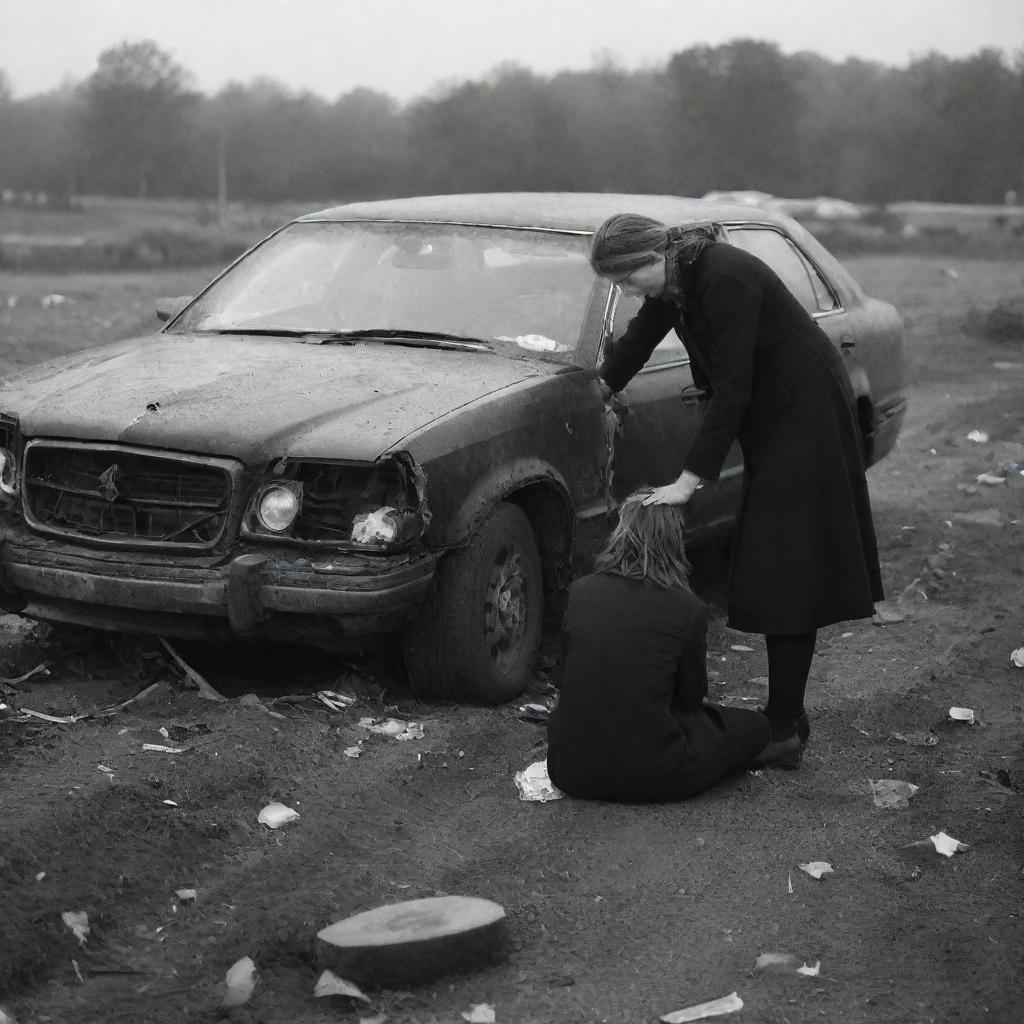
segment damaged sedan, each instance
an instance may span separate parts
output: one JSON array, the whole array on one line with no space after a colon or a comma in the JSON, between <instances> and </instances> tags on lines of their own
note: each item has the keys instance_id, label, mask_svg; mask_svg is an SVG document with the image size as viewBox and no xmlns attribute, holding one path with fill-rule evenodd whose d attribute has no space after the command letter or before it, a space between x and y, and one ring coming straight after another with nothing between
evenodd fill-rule
<instances>
[{"instance_id":1,"label":"damaged sedan","mask_svg":"<svg viewBox=\"0 0 1024 1024\"><path fill-rule=\"evenodd\" d=\"M352 204L301 217L253 248L196 296L164 302L161 331L48 362L0 382L0 607L41 619L158 635L297 640L346 651L400 637L411 681L423 695L488 704L511 699L525 687L535 666L546 603L605 534L619 499L640 485L669 481L701 417L705 395L695 386L681 341L669 335L622 394L625 411L605 408L595 372L604 350L622 331L639 303L593 274L587 260L591 235L608 215L628 209L673 224L711 224L722 238L769 262L843 352L853 385L868 462L881 459L894 443L905 408L900 320L890 305L866 297L842 266L794 221L767 211L675 197L563 194L441 196ZM719 482L704 487L688 508L694 539L729 528L742 480L738 446Z\"/></svg>"}]
</instances>

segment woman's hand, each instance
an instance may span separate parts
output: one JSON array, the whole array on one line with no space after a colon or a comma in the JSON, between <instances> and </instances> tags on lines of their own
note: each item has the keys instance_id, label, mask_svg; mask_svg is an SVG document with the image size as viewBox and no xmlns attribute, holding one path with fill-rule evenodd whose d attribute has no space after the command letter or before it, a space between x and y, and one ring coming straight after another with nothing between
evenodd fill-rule
<instances>
[{"instance_id":1,"label":"woman's hand","mask_svg":"<svg viewBox=\"0 0 1024 1024\"><path fill-rule=\"evenodd\" d=\"M598 378L598 383L602 399L605 404L607 404L614 393L609 385L602 379Z\"/></svg>"},{"instance_id":2,"label":"woman's hand","mask_svg":"<svg viewBox=\"0 0 1024 1024\"><path fill-rule=\"evenodd\" d=\"M665 504L674 505L684 504L690 500L694 492L701 484L700 477L688 471L684 471L676 481L666 486L655 488L645 499L643 505Z\"/></svg>"}]
</instances>

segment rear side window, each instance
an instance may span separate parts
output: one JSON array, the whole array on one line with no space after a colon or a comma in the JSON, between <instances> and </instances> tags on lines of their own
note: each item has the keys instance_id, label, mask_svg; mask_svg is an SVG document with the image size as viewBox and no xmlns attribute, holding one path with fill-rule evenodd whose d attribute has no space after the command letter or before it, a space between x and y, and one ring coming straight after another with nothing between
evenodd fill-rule
<instances>
[{"instance_id":1,"label":"rear side window","mask_svg":"<svg viewBox=\"0 0 1024 1024\"><path fill-rule=\"evenodd\" d=\"M817 270L789 238L777 231L769 228L730 228L728 241L766 262L779 276L808 312L813 315L828 312L839 308L836 298L831 288Z\"/></svg>"},{"instance_id":2,"label":"rear side window","mask_svg":"<svg viewBox=\"0 0 1024 1024\"><path fill-rule=\"evenodd\" d=\"M685 348L674 330L670 329L653 352L643 368L645 370L671 363L688 362L689 358ZM613 344L618 341L631 320L639 311L643 300L636 296L620 294L617 302L611 338Z\"/></svg>"}]
</instances>

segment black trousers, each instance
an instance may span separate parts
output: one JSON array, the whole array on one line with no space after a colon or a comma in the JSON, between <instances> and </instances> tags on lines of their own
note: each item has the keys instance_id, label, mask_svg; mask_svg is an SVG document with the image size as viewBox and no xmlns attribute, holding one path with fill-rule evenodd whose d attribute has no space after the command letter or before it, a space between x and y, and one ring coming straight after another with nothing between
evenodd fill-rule
<instances>
[{"instance_id":1,"label":"black trousers","mask_svg":"<svg viewBox=\"0 0 1024 1024\"><path fill-rule=\"evenodd\" d=\"M766 643L769 671L769 698L765 713L772 725L785 731L804 711L804 698L809 671L816 644L816 632L802 634L775 634L766 636Z\"/></svg>"}]
</instances>

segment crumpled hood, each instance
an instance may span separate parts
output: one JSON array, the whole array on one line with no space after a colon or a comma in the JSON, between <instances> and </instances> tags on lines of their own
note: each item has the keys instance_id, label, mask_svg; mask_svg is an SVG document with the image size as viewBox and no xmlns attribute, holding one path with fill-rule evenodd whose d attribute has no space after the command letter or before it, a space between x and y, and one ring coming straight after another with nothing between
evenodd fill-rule
<instances>
[{"instance_id":1,"label":"crumpled hood","mask_svg":"<svg viewBox=\"0 0 1024 1024\"><path fill-rule=\"evenodd\" d=\"M121 342L45 363L0 382L0 411L19 415L23 437L58 437L159 447L235 457L251 463L283 454L371 461L415 431L459 407L532 377L547 376L559 367L534 360L504 358L490 353L422 348L394 344L312 345L288 339L164 334Z\"/></svg>"}]
</instances>

